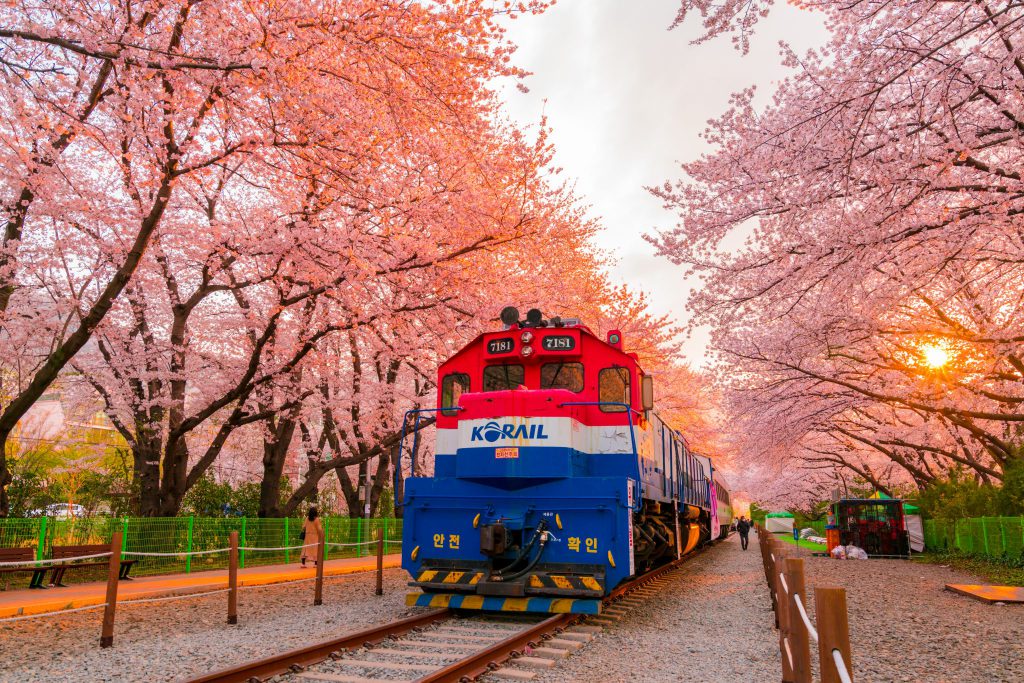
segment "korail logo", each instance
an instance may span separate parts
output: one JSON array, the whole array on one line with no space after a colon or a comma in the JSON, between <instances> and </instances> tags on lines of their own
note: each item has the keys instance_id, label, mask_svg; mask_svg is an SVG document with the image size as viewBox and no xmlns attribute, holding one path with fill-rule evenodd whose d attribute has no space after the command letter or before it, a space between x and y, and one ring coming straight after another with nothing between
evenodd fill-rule
<instances>
[{"instance_id":1,"label":"korail logo","mask_svg":"<svg viewBox=\"0 0 1024 683\"><path fill-rule=\"evenodd\" d=\"M548 435L544 433L544 424L538 424L526 425L502 424L492 421L480 426L474 426L471 431L471 442L484 441L491 443L507 439L532 439L543 440L548 439Z\"/></svg>"}]
</instances>

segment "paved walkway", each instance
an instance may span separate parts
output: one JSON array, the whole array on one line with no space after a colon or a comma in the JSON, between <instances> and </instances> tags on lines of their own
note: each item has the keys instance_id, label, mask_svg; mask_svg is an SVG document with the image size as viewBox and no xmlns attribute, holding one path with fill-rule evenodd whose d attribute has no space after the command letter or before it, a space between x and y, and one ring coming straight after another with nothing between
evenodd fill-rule
<instances>
[{"instance_id":1,"label":"paved walkway","mask_svg":"<svg viewBox=\"0 0 1024 683\"><path fill-rule=\"evenodd\" d=\"M0 592L0 618L26 614L36 614L100 604L105 601L106 581L72 585L64 588L50 588L43 590L22 589ZM203 592L227 587L227 569L188 573L142 577L127 581L120 581L118 589L118 601L125 600ZM297 563L285 565L272 565L239 569L239 586L263 585L314 578L316 569L311 566L303 568ZM324 576L333 576L376 570L376 556L328 560L324 567ZM400 554L384 555L384 568L400 566Z\"/></svg>"}]
</instances>

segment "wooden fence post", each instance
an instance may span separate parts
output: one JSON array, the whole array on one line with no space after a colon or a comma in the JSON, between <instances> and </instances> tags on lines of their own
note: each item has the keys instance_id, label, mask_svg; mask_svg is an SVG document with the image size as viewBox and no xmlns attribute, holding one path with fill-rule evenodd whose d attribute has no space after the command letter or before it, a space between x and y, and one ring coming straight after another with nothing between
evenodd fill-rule
<instances>
[{"instance_id":1,"label":"wooden fence post","mask_svg":"<svg viewBox=\"0 0 1024 683\"><path fill-rule=\"evenodd\" d=\"M819 587L815 589L816 623L819 638L819 658L820 674L822 683L841 683L832 652L837 649L841 654L851 681L854 681L852 655L850 645L848 619L845 588Z\"/></svg>"},{"instance_id":2,"label":"wooden fence post","mask_svg":"<svg viewBox=\"0 0 1024 683\"><path fill-rule=\"evenodd\" d=\"M229 590L228 595L228 607L227 624L237 624L237 584L239 535L237 531L231 531L229 535L229 549L228 586Z\"/></svg>"},{"instance_id":3,"label":"wooden fence post","mask_svg":"<svg viewBox=\"0 0 1024 683\"><path fill-rule=\"evenodd\" d=\"M379 596L383 595L383 566L384 544L384 534L382 529L377 529L377 568L376 587L375 594Z\"/></svg>"},{"instance_id":4,"label":"wooden fence post","mask_svg":"<svg viewBox=\"0 0 1024 683\"><path fill-rule=\"evenodd\" d=\"M790 593L787 605L789 613L788 617L790 636L789 642L793 660L793 672L795 683L812 683L810 660L810 634L799 610L798 603L806 608L804 562L803 558L787 558L785 562L785 574Z\"/></svg>"},{"instance_id":5,"label":"wooden fence post","mask_svg":"<svg viewBox=\"0 0 1024 683\"><path fill-rule=\"evenodd\" d=\"M121 531L115 531L111 538L107 588L106 593L106 604L104 609L100 642L100 648L107 648L113 646L113 636L118 584L122 546L122 535Z\"/></svg>"},{"instance_id":6,"label":"wooden fence post","mask_svg":"<svg viewBox=\"0 0 1024 683\"><path fill-rule=\"evenodd\" d=\"M319 537L317 552L317 560L315 586L314 606L318 606L323 604L323 584L324 562L326 543L325 534L321 533Z\"/></svg>"},{"instance_id":7,"label":"wooden fence post","mask_svg":"<svg viewBox=\"0 0 1024 683\"><path fill-rule=\"evenodd\" d=\"M792 645L788 649L787 644L791 639L790 615L789 606L791 599L791 593L787 588L784 576L785 559L781 552L781 548L775 548L776 560L774 569L777 599L776 615L779 632L779 644L783 671L782 682L787 683L795 683L794 670L791 660L787 653L787 649L791 651Z\"/></svg>"}]
</instances>

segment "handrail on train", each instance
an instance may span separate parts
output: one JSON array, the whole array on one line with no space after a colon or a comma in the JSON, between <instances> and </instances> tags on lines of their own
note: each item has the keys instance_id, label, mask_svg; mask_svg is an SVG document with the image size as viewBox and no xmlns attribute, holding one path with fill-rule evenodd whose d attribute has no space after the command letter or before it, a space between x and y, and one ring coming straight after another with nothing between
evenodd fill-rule
<instances>
[{"instance_id":1,"label":"handrail on train","mask_svg":"<svg viewBox=\"0 0 1024 683\"><path fill-rule=\"evenodd\" d=\"M419 408L406 411L403 418L398 457L393 476L394 505L396 509L404 506L404 500L399 500L397 495L399 478L401 474L401 466L408 421L411 414L416 414L413 435L414 441L410 452L411 470L411 476L416 476L416 460L415 455L418 449L419 439L419 419L421 413L433 413L465 410L459 406L450 406L441 408Z\"/></svg>"}]
</instances>

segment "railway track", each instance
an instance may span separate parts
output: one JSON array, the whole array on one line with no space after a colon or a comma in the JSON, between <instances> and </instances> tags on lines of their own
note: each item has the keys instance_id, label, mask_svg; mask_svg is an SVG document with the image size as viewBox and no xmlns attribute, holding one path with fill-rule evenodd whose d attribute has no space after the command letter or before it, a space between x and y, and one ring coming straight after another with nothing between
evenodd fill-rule
<instances>
[{"instance_id":1,"label":"railway track","mask_svg":"<svg viewBox=\"0 0 1024 683\"><path fill-rule=\"evenodd\" d=\"M654 570L619 587L605 599L601 615L560 614L551 616L509 613L462 615L453 610L439 609L348 634L341 637L228 668L191 679L186 683L259 683L283 674L294 683L372 683L380 681L426 683L456 683L475 680L486 674L513 680L530 680L538 669L553 667L557 661L583 646L604 625L616 622L630 605L664 580L666 575L697 555L699 551ZM505 667L515 659L517 667Z\"/></svg>"}]
</instances>

